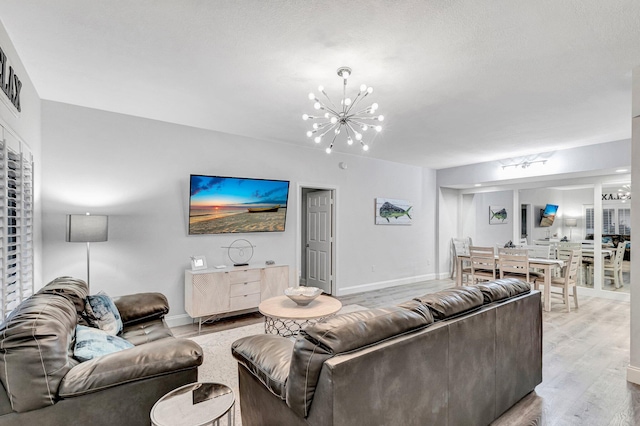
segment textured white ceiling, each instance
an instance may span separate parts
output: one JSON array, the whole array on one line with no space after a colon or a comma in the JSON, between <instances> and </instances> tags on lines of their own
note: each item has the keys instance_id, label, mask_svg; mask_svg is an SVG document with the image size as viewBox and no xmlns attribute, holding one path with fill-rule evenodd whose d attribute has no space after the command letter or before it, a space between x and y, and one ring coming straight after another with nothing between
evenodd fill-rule
<instances>
[{"instance_id":1,"label":"textured white ceiling","mask_svg":"<svg viewBox=\"0 0 640 426\"><path fill-rule=\"evenodd\" d=\"M308 123L301 121L301 113L314 111L306 95L321 83L335 100L342 87L335 70L344 64L353 68L353 90L363 82L376 88L372 98L385 116L384 131L376 137L367 156L436 168L441 168L628 138L631 132L631 69L640 64L640 0L524 0L411 1L357 0L344 1L238 0L59 0L0 0L0 17L18 51L41 98L258 138L316 147L305 135ZM338 143L336 150L361 154L357 148Z\"/></svg>"}]
</instances>

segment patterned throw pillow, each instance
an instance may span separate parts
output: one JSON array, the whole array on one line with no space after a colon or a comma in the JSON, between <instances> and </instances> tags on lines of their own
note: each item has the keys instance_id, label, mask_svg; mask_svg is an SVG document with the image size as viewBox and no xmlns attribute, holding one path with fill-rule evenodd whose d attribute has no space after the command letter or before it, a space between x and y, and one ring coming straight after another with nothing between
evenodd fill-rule
<instances>
[{"instance_id":1,"label":"patterned throw pillow","mask_svg":"<svg viewBox=\"0 0 640 426\"><path fill-rule=\"evenodd\" d=\"M102 330L77 324L76 329L76 342L74 348L74 357L82 362L87 361L96 357L105 355L134 347L134 345L121 337L111 335Z\"/></svg>"},{"instance_id":2,"label":"patterned throw pillow","mask_svg":"<svg viewBox=\"0 0 640 426\"><path fill-rule=\"evenodd\" d=\"M89 324L98 328L114 336L121 332L123 328L123 324L118 310L115 304L107 294L101 291L96 295L88 295L85 310Z\"/></svg>"}]
</instances>

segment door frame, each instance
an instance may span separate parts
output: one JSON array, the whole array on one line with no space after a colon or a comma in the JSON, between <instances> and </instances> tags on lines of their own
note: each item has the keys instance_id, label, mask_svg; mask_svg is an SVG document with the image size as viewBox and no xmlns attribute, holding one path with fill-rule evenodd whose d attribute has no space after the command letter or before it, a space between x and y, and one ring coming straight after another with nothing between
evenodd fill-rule
<instances>
[{"instance_id":1,"label":"door frame","mask_svg":"<svg viewBox=\"0 0 640 426\"><path fill-rule=\"evenodd\" d=\"M338 273L337 275L338 229L339 229L337 217L338 195L338 186L333 185L297 182L297 218L296 241L296 271L295 280L297 286L300 282L302 269L302 250L306 248L302 245L302 238L306 233L306 229L303 229L303 224L302 215L307 213L302 210L303 202L302 191L305 189L322 190L331 192L332 208L331 207L332 227L331 233L332 243L332 247L330 260L331 264L331 295L337 295Z\"/></svg>"}]
</instances>

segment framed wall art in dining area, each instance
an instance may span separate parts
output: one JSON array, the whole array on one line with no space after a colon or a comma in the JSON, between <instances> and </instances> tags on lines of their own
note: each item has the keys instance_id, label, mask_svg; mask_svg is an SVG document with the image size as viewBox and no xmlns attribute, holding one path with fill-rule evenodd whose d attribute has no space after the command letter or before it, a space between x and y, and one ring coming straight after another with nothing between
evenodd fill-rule
<instances>
[{"instance_id":1,"label":"framed wall art in dining area","mask_svg":"<svg viewBox=\"0 0 640 426\"><path fill-rule=\"evenodd\" d=\"M505 207L501 206L489 206L489 224L508 224L508 213Z\"/></svg>"}]
</instances>

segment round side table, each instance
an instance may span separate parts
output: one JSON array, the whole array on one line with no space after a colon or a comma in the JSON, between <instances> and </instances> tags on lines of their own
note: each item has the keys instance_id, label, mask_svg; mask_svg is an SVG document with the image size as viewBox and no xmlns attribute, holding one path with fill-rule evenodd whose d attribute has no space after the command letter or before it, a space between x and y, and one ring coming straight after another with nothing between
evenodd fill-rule
<instances>
[{"instance_id":1,"label":"round side table","mask_svg":"<svg viewBox=\"0 0 640 426\"><path fill-rule=\"evenodd\" d=\"M227 425L235 425L235 399L232 389L225 385L216 383L203 383L199 382L185 385L168 393L158 400L152 408L150 416L152 425L157 426L190 426L219 425L220 419L227 415Z\"/></svg>"},{"instance_id":2,"label":"round side table","mask_svg":"<svg viewBox=\"0 0 640 426\"><path fill-rule=\"evenodd\" d=\"M265 317L265 334L277 334L285 337L296 336L304 326L317 322L324 318L334 314L342 308L341 302L333 297L320 295L307 306L299 306L286 296L279 296L267 299L260 303L258 309Z\"/></svg>"}]
</instances>

